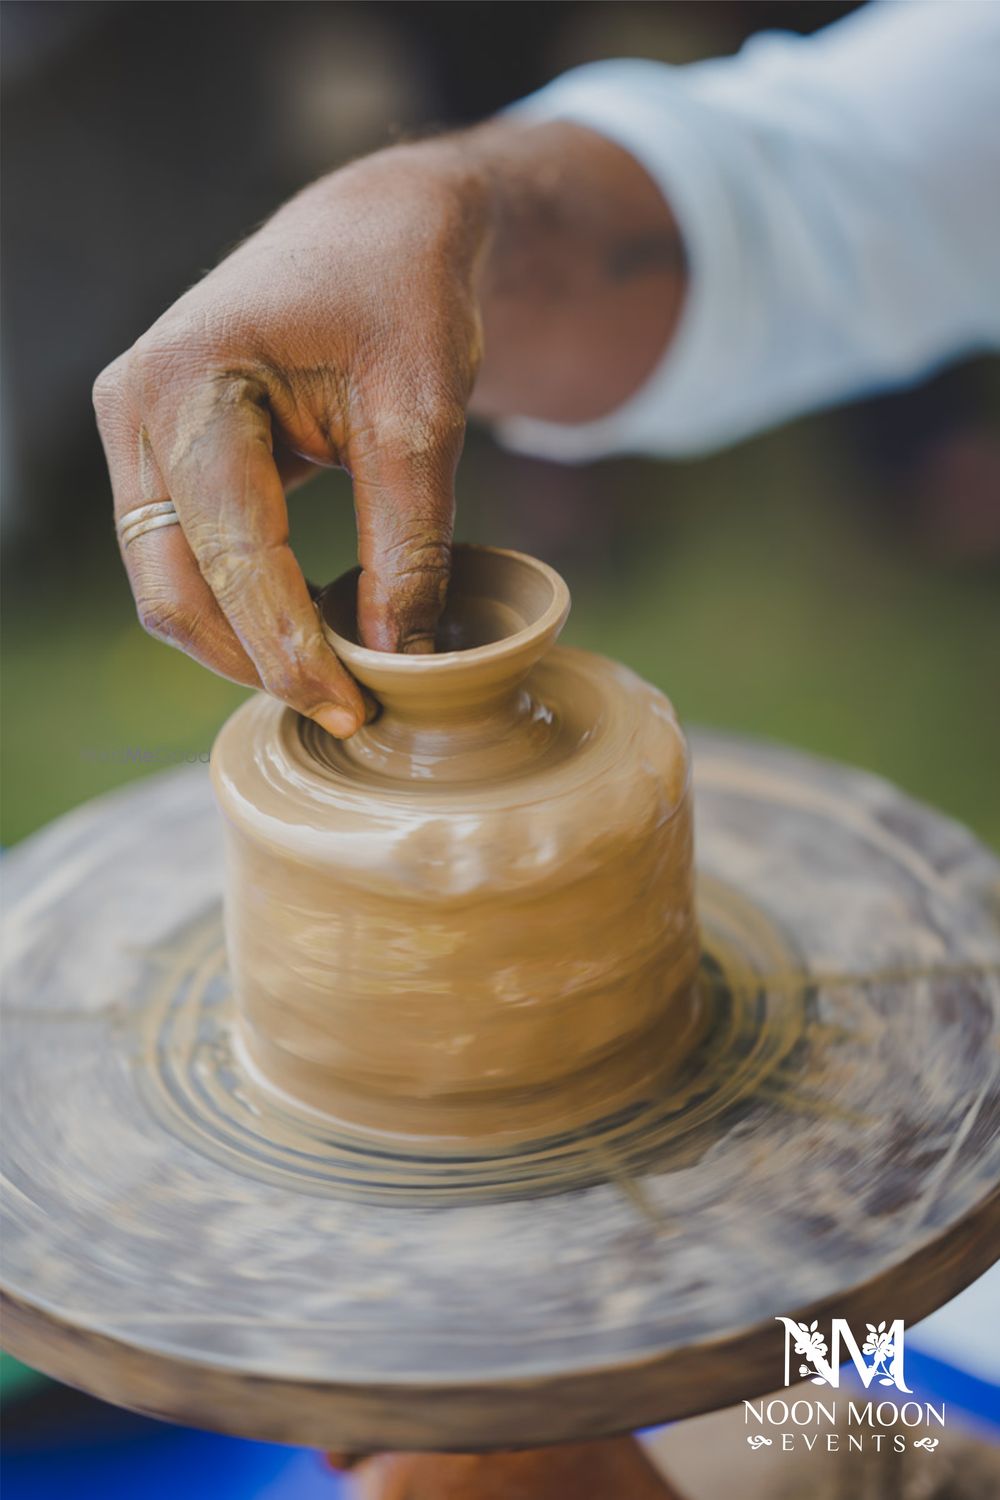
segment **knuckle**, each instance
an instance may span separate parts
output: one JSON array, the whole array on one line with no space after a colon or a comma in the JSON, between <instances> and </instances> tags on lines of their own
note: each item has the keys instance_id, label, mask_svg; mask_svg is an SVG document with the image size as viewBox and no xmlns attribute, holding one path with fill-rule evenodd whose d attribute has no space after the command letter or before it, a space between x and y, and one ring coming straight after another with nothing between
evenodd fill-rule
<instances>
[{"instance_id":1,"label":"knuckle","mask_svg":"<svg viewBox=\"0 0 1000 1500\"><path fill-rule=\"evenodd\" d=\"M331 699L331 689L329 683L318 685L315 673L307 663L295 658L282 657L268 662L259 673L265 690L275 697L304 713L309 713Z\"/></svg>"},{"instance_id":2,"label":"knuckle","mask_svg":"<svg viewBox=\"0 0 1000 1500\"><path fill-rule=\"evenodd\" d=\"M387 559L394 579L408 578L426 582L429 588L437 588L438 584L447 580L451 566L451 547L446 541L419 535L395 542L387 551Z\"/></svg>"},{"instance_id":3,"label":"knuckle","mask_svg":"<svg viewBox=\"0 0 1000 1500\"><path fill-rule=\"evenodd\" d=\"M448 439L458 433L464 432L466 424L466 411L464 403L448 391L432 392L424 398L421 404L421 415L424 421L444 439Z\"/></svg>"},{"instance_id":4,"label":"knuckle","mask_svg":"<svg viewBox=\"0 0 1000 1500\"><path fill-rule=\"evenodd\" d=\"M97 377L92 388L92 400L95 411L99 417L110 415L120 406L125 390L125 357L119 357L105 368Z\"/></svg>"},{"instance_id":5,"label":"knuckle","mask_svg":"<svg viewBox=\"0 0 1000 1500\"><path fill-rule=\"evenodd\" d=\"M282 642L283 650L268 652L268 659L257 667L265 689L275 697L306 714L333 701L341 701L350 697L350 679L342 665L318 634L314 638L303 628L292 628Z\"/></svg>"},{"instance_id":6,"label":"knuckle","mask_svg":"<svg viewBox=\"0 0 1000 1500\"><path fill-rule=\"evenodd\" d=\"M192 536L191 543L196 555L200 572L217 598L223 601L241 588L248 574L247 559L231 545L227 545L216 538L200 543Z\"/></svg>"},{"instance_id":7,"label":"knuckle","mask_svg":"<svg viewBox=\"0 0 1000 1500\"><path fill-rule=\"evenodd\" d=\"M181 601L165 596L154 595L142 597L137 600L137 613L144 630L156 639L185 647L197 637L199 626L199 613Z\"/></svg>"},{"instance_id":8,"label":"knuckle","mask_svg":"<svg viewBox=\"0 0 1000 1500\"><path fill-rule=\"evenodd\" d=\"M265 691L279 700L304 711L303 697L298 676L293 664L283 659L270 661L257 668Z\"/></svg>"},{"instance_id":9,"label":"knuckle","mask_svg":"<svg viewBox=\"0 0 1000 1500\"><path fill-rule=\"evenodd\" d=\"M134 344L125 357L128 374L140 387L151 379L155 380L161 377L171 361L170 351L164 348L157 339L145 335Z\"/></svg>"},{"instance_id":10,"label":"knuckle","mask_svg":"<svg viewBox=\"0 0 1000 1500\"><path fill-rule=\"evenodd\" d=\"M401 406L380 416L374 425L374 438L381 448L412 460L451 455L465 434L466 412L462 403L447 395L431 394L423 396L416 407Z\"/></svg>"},{"instance_id":11,"label":"knuckle","mask_svg":"<svg viewBox=\"0 0 1000 1500\"><path fill-rule=\"evenodd\" d=\"M183 336L167 337L165 332L150 333L142 335L123 358L128 384L151 399L158 393L176 385L182 385L201 369L206 362L195 341Z\"/></svg>"},{"instance_id":12,"label":"knuckle","mask_svg":"<svg viewBox=\"0 0 1000 1500\"><path fill-rule=\"evenodd\" d=\"M231 605L258 586L268 549L249 539L223 538L216 535L199 542L196 534L190 540L198 562L199 570L215 597L225 606Z\"/></svg>"}]
</instances>

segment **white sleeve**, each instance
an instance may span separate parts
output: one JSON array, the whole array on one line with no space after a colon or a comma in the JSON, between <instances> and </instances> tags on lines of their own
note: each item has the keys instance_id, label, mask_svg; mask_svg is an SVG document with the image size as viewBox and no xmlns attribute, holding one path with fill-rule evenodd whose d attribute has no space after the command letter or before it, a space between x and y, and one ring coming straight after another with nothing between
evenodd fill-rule
<instances>
[{"instance_id":1,"label":"white sleeve","mask_svg":"<svg viewBox=\"0 0 1000 1500\"><path fill-rule=\"evenodd\" d=\"M643 387L608 417L577 426L510 418L498 430L511 446L546 457L576 461L622 450L680 455L715 448L811 408L912 379L951 357L1000 344L1000 0L882 0L807 38L772 32L753 37L738 56L678 67L646 61L601 62L573 70L515 107L529 118L578 122L617 142L637 158L666 196L684 237L690 265L690 288L675 339Z\"/></svg>"}]
</instances>

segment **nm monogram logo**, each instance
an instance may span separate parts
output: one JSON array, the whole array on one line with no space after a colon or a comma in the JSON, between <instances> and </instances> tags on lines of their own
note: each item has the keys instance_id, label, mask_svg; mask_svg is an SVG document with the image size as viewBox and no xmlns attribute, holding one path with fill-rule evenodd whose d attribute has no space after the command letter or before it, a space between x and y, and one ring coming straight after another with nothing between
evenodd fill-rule
<instances>
[{"instance_id":1,"label":"nm monogram logo","mask_svg":"<svg viewBox=\"0 0 1000 1500\"><path fill-rule=\"evenodd\" d=\"M904 1323L899 1319L874 1325L868 1322L860 1346L850 1325L845 1319L831 1319L829 1346L815 1319L809 1325L784 1316L776 1319L785 1329L784 1360L784 1384L788 1386L810 1376L814 1385L838 1389L845 1350L866 1390L876 1381L881 1387L892 1387L907 1394L913 1394L904 1377Z\"/></svg>"}]
</instances>

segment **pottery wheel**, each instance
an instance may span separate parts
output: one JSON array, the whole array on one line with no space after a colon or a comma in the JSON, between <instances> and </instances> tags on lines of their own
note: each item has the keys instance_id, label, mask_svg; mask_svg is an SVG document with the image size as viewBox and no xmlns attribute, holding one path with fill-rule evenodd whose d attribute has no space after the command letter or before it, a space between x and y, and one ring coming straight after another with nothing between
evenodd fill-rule
<instances>
[{"instance_id":1,"label":"pottery wheel","mask_svg":"<svg viewBox=\"0 0 1000 1500\"><path fill-rule=\"evenodd\" d=\"M121 1405L260 1438L356 1450L536 1444L633 1428L726 1404L780 1385L782 1344L776 1314L918 1319L988 1267L1000 1245L1000 865L963 830L874 778L785 750L716 736L694 737L703 988L715 1022L670 1093L579 1135L539 1140L504 1153L371 1145L312 1118L260 1114L231 1045L231 1003L221 937L221 837L206 775L198 769L156 777L78 810L9 857L4 1089L6 1345L39 1368Z\"/></svg>"}]
</instances>

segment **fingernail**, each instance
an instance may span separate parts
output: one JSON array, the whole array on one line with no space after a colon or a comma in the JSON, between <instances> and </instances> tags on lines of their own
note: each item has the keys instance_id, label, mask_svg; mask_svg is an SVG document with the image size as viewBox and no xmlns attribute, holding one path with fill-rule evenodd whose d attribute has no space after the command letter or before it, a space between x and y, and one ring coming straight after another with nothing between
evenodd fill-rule
<instances>
[{"instance_id":1,"label":"fingernail","mask_svg":"<svg viewBox=\"0 0 1000 1500\"><path fill-rule=\"evenodd\" d=\"M360 726L357 716L345 708L334 705L326 705L313 711L312 716L325 730L336 738L343 739L350 737Z\"/></svg>"},{"instance_id":2,"label":"fingernail","mask_svg":"<svg viewBox=\"0 0 1000 1500\"><path fill-rule=\"evenodd\" d=\"M433 654L435 650L434 637L427 635L410 638L404 643L401 648L403 654L415 655L420 654Z\"/></svg>"}]
</instances>

